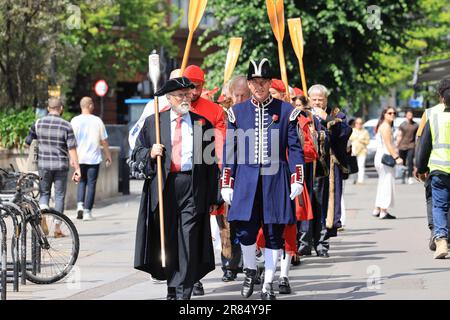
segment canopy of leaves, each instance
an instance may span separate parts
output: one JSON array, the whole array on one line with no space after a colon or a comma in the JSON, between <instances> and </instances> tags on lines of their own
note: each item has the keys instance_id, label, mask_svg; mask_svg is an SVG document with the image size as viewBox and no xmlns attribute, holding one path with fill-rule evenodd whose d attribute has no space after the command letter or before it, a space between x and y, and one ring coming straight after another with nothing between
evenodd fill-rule
<instances>
[{"instance_id":1,"label":"canopy of leaves","mask_svg":"<svg viewBox=\"0 0 450 320\"><path fill-rule=\"evenodd\" d=\"M300 1L284 0L286 19L301 17L303 26L304 46L304 63L308 87L316 83L325 84L331 91L330 101L357 111L362 101L369 101L390 87L400 82L405 82L411 79L416 55L425 50L429 52L442 50L443 45L442 36L450 33L448 25L448 5L445 1L431 0L386 0L380 3L378 7L382 24L377 29L374 25L374 14L370 7L372 3L366 0L304 0ZM209 0L209 4L218 22L216 26L207 31L219 33L208 43L205 36L200 39L204 50L212 46L220 48L217 52L206 57L204 66L209 69L208 80L211 86L222 84L223 74L229 37L243 37L243 44L235 74L246 74L249 59L267 57L271 62L273 67L278 70L278 56L277 45L270 26L264 1L256 0L237 0L232 2L217 0ZM300 87L298 61L293 51L287 26L284 41L288 78L291 85Z\"/></svg>"},{"instance_id":2,"label":"canopy of leaves","mask_svg":"<svg viewBox=\"0 0 450 320\"><path fill-rule=\"evenodd\" d=\"M29 105L36 105L37 101L44 101L47 96L47 84L61 84L63 94L73 87L77 75L89 77L102 77L114 83L121 78L135 75L137 71L146 70L147 57L150 52L163 46L174 55L176 48L172 45L171 37L177 25L168 25L166 16L175 10L164 0L56 0L49 1L31 0L1 0L0 5L0 105L20 108Z\"/></svg>"}]
</instances>

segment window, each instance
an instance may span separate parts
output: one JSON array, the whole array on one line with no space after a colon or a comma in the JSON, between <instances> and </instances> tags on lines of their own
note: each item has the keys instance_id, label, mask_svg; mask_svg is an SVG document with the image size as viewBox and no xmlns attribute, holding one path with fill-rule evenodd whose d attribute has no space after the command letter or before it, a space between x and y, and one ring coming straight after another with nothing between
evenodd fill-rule
<instances>
[{"instance_id":1,"label":"window","mask_svg":"<svg viewBox=\"0 0 450 320\"><path fill-rule=\"evenodd\" d=\"M181 23L180 24L180 28L188 28L188 18L189 4L189 0L172 0L172 4L178 7L178 8L182 9L183 13L182 12L183 16ZM200 23L199 28L204 29L214 26L216 22L213 14L211 10L207 7L205 12ZM172 15L172 21L176 21L178 19L178 15L174 12Z\"/></svg>"}]
</instances>

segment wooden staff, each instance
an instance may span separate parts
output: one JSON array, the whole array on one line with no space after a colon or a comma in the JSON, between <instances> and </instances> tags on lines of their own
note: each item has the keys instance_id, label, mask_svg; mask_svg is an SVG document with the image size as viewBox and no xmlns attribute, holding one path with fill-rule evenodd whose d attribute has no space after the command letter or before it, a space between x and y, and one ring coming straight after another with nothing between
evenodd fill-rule
<instances>
[{"instance_id":1,"label":"wooden staff","mask_svg":"<svg viewBox=\"0 0 450 320\"><path fill-rule=\"evenodd\" d=\"M161 156L157 156L157 170L158 192L160 231L161 255L162 267L165 268L166 266L165 243L164 220L163 195L162 167L162 161ZM148 60L149 66L149 72L150 78L153 84L154 92L158 91L157 90L159 77L160 77L160 67L159 56L154 53L149 56ZM160 123L159 112L158 97L154 95L155 122L156 140L156 144L161 144L160 133Z\"/></svg>"},{"instance_id":2,"label":"wooden staff","mask_svg":"<svg viewBox=\"0 0 450 320\"><path fill-rule=\"evenodd\" d=\"M187 65L194 33L198 26L201 20L205 10L207 4L207 0L190 0L189 6L188 17L188 23L189 33L183 57L181 68L181 73L182 75Z\"/></svg>"},{"instance_id":3,"label":"wooden staff","mask_svg":"<svg viewBox=\"0 0 450 320\"><path fill-rule=\"evenodd\" d=\"M303 38L302 27L300 18L296 18L294 19L288 19L288 24L292 45L297 56L299 65L303 91L306 97L308 97L307 85L304 71L303 58L303 45L304 47Z\"/></svg>"},{"instance_id":4,"label":"wooden staff","mask_svg":"<svg viewBox=\"0 0 450 320\"><path fill-rule=\"evenodd\" d=\"M285 86L286 90L286 97L289 102L290 99L288 81L287 77L285 61L283 45L284 34L285 30L284 13L284 5L283 0L266 0L267 11L272 29L278 43L278 48L280 68L282 80Z\"/></svg>"},{"instance_id":5,"label":"wooden staff","mask_svg":"<svg viewBox=\"0 0 450 320\"><path fill-rule=\"evenodd\" d=\"M236 37L230 38L229 48L228 51L225 65L224 76L224 85L226 84L229 79L230 79L236 65L239 55L242 43L242 38L238 37Z\"/></svg>"}]
</instances>

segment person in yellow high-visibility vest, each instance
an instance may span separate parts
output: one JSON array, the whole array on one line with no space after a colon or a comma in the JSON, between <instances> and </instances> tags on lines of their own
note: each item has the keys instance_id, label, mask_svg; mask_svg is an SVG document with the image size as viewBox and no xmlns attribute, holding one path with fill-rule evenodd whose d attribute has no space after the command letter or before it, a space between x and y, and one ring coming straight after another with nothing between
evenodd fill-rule
<instances>
[{"instance_id":1,"label":"person in yellow high-visibility vest","mask_svg":"<svg viewBox=\"0 0 450 320\"><path fill-rule=\"evenodd\" d=\"M437 88L438 96L439 94L440 103L430 108L426 109L422 116L422 117L417 134L416 149L418 149L418 144L420 144L420 138L428 118L430 118L431 113L438 111L442 112L445 108L443 101L443 94L450 86L450 78L447 78L440 81ZM431 234L429 242L429 249L434 252L437 248L433 239L433 232L434 224L433 226L432 207L432 203L431 180L427 179L422 174L420 178L417 173L417 168L414 168L414 176L419 180L424 181L426 203L427 205L427 215L428 225ZM450 215L448 215L448 222L450 227Z\"/></svg>"},{"instance_id":2,"label":"person in yellow high-visibility vest","mask_svg":"<svg viewBox=\"0 0 450 320\"><path fill-rule=\"evenodd\" d=\"M444 259L448 254L448 225L447 218L450 200L450 87L444 91L442 96L445 107L442 111L437 110L429 114L428 118L420 138L420 146L416 151L416 165L419 176L423 179L430 177L431 181L432 197L433 235L433 239L436 245L436 250L434 256L435 259Z\"/></svg>"}]
</instances>

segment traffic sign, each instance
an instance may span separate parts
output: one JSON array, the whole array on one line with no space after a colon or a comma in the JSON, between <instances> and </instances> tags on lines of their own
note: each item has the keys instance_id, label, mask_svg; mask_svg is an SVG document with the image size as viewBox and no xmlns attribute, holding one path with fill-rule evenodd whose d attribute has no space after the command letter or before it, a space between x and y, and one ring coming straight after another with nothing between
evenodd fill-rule
<instances>
[{"instance_id":1,"label":"traffic sign","mask_svg":"<svg viewBox=\"0 0 450 320\"><path fill-rule=\"evenodd\" d=\"M100 80L95 83L95 93L100 97L101 97L105 96L108 91L108 86L105 80Z\"/></svg>"}]
</instances>

